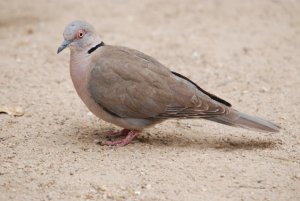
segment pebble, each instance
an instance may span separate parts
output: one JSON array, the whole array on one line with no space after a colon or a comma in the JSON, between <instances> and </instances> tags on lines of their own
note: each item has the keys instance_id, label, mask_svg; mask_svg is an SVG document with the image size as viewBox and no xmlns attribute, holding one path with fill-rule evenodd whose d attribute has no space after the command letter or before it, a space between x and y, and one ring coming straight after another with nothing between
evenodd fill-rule
<instances>
[{"instance_id":1,"label":"pebble","mask_svg":"<svg viewBox=\"0 0 300 201\"><path fill-rule=\"evenodd\" d=\"M146 190L147 188L148 190L152 188L151 184L147 184L146 186Z\"/></svg>"},{"instance_id":2,"label":"pebble","mask_svg":"<svg viewBox=\"0 0 300 201\"><path fill-rule=\"evenodd\" d=\"M87 112L87 116L92 116L94 115L90 112Z\"/></svg>"},{"instance_id":3,"label":"pebble","mask_svg":"<svg viewBox=\"0 0 300 201\"><path fill-rule=\"evenodd\" d=\"M139 191L134 191L135 196L136 195L140 195L142 193Z\"/></svg>"},{"instance_id":4,"label":"pebble","mask_svg":"<svg viewBox=\"0 0 300 201\"><path fill-rule=\"evenodd\" d=\"M247 94L249 92L247 90L243 90L242 93L243 94Z\"/></svg>"},{"instance_id":5,"label":"pebble","mask_svg":"<svg viewBox=\"0 0 300 201\"><path fill-rule=\"evenodd\" d=\"M192 57L195 58L199 58L199 54L196 50L194 53L193 51Z\"/></svg>"},{"instance_id":6,"label":"pebble","mask_svg":"<svg viewBox=\"0 0 300 201\"><path fill-rule=\"evenodd\" d=\"M269 91L266 87L262 87L259 91L259 92L264 93Z\"/></svg>"},{"instance_id":7,"label":"pebble","mask_svg":"<svg viewBox=\"0 0 300 201\"><path fill-rule=\"evenodd\" d=\"M100 140L98 139L96 139L92 141L96 144L100 143Z\"/></svg>"}]
</instances>

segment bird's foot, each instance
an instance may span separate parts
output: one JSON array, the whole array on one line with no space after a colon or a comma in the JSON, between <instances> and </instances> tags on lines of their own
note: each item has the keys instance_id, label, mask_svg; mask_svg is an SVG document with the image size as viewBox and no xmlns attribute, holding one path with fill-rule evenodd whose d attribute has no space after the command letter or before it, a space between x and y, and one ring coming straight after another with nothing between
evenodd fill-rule
<instances>
[{"instance_id":1,"label":"bird's foot","mask_svg":"<svg viewBox=\"0 0 300 201\"><path fill-rule=\"evenodd\" d=\"M140 132L136 130L132 130L124 129L118 133L123 133L120 135L125 135L127 136L123 139L119 140L115 140L102 142L103 145L116 146L124 146L130 143ZM115 134L114 136L116 136Z\"/></svg>"},{"instance_id":2,"label":"bird's foot","mask_svg":"<svg viewBox=\"0 0 300 201\"><path fill-rule=\"evenodd\" d=\"M128 129L122 129L122 130L115 132L113 132L109 131L104 133L105 136L114 137L126 136L130 130Z\"/></svg>"}]
</instances>

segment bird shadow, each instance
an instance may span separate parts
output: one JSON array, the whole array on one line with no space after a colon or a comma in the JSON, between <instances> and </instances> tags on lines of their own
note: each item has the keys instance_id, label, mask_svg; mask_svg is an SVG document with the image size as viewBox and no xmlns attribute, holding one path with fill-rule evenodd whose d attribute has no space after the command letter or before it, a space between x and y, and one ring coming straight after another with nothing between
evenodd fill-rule
<instances>
[{"instance_id":1,"label":"bird shadow","mask_svg":"<svg viewBox=\"0 0 300 201\"><path fill-rule=\"evenodd\" d=\"M204 133L205 136L199 133L197 136L193 135L189 136L185 135L180 135L173 133L160 132L156 133L149 133L145 132L135 138L129 146L134 146L142 144L145 144L156 147L178 147L182 148L205 149L218 149L226 151L237 150L245 150L268 149L272 149L276 148L282 144L281 140L259 139L254 139L242 137L243 138L229 137L219 137L211 135ZM112 130L102 130L90 128L84 128L79 131L78 135L78 139L82 142L89 143L96 143L101 144L101 142L106 141L112 139L112 138L105 136L105 132Z\"/></svg>"},{"instance_id":2,"label":"bird shadow","mask_svg":"<svg viewBox=\"0 0 300 201\"><path fill-rule=\"evenodd\" d=\"M280 142L278 141L258 139L241 138L219 137L208 135L210 136L202 136L201 134L197 136L183 136L173 135L172 133L168 133L168 134L162 137L155 135L148 134L147 136L143 135L137 138L137 141L148 144L158 147L162 146L179 147L184 148L207 149L218 149L227 151L234 150L244 150L267 149L273 149L279 146Z\"/></svg>"}]
</instances>

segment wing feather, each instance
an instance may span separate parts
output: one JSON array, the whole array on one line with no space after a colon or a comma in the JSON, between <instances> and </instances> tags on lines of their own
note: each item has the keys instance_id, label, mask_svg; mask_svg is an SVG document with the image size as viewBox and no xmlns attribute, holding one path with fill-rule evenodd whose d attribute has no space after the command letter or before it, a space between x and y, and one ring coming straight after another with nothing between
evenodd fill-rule
<instances>
[{"instance_id":1,"label":"wing feather","mask_svg":"<svg viewBox=\"0 0 300 201\"><path fill-rule=\"evenodd\" d=\"M153 58L138 51L122 47L110 46L104 46L95 60L95 64L92 69L89 86L89 89L94 100L103 108L111 114L123 118L157 119L180 118L208 118L223 115L228 112L228 107L222 101L218 102L214 95L208 96L208 92L204 93L195 83L191 83L184 77L173 73L167 68Z\"/></svg>"}]
</instances>

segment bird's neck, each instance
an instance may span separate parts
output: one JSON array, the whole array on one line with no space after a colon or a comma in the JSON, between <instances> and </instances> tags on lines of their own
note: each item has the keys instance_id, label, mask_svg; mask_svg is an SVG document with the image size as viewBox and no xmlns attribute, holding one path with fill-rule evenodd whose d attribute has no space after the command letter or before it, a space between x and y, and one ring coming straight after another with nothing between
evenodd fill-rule
<instances>
[{"instance_id":1,"label":"bird's neck","mask_svg":"<svg viewBox=\"0 0 300 201\"><path fill-rule=\"evenodd\" d=\"M71 49L70 62L70 72L73 83L78 93L84 88L87 81L91 66L90 63L96 51L98 51L104 44L99 36L93 36L92 38L91 36L91 40L90 44L83 48L79 49Z\"/></svg>"},{"instance_id":2,"label":"bird's neck","mask_svg":"<svg viewBox=\"0 0 300 201\"><path fill-rule=\"evenodd\" d=\"M90 71L90 59L91 55L86 53L86 51L71 51L70 60L70 74L75 88L78 94L80 94L80 91L85 90L83 89L87 83L89 71Z\"/></svg>"}]
</instances>

